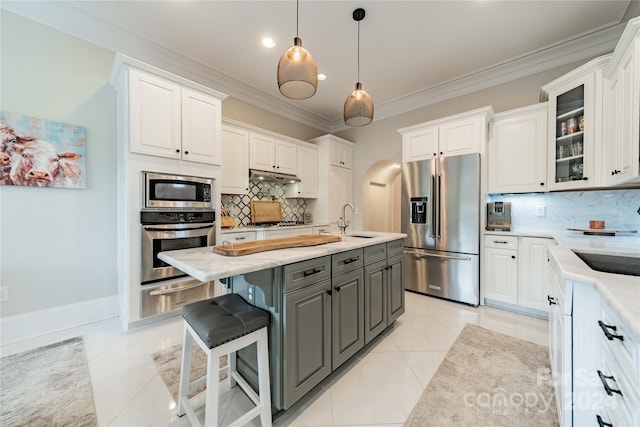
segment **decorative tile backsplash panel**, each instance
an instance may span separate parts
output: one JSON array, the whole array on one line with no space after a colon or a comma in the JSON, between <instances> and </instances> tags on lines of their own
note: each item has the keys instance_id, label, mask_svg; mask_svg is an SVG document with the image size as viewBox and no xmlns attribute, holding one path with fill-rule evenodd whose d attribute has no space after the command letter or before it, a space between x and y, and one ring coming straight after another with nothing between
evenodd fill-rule
<instances>
[{"instance_id":1,"label":"decorative tile backsplash panel","mask_svg":"<svg viewBox=\"0 0 640 427\"><path fill-rule=\"evenodd\" d=\"M221 200L223 205L229 208L231 215L237 219L237 225L247 226L251 224L251 213L250 204L251 200L271 200L280 201L282 205L282 213L283 221L302 221L307 208L306 200L302 198L285 198L285 190L284 185L278 183L264 182L254 182L252 180L249 184L249 191L247 195L222 195Z\"/></svg>"},{"instance_id":2,"label":"decorative tile backsplash panel","mask_svg":"<svg viewBox=\"0 0 640 427\"><path fill-rule=\"evenodd\" d=\"M640 189L631 190L614 190L525 194L491 195L489 201L508 201L512 203L512 231L551 231L555 232L566 231L566 228L589 228L589 220L604 220L606 229L629 230L640 230L640 215L637 211L640 207ZM536 217L536 208L540 206L545 206L545 217Z\"/></svg>"}]
</instances>

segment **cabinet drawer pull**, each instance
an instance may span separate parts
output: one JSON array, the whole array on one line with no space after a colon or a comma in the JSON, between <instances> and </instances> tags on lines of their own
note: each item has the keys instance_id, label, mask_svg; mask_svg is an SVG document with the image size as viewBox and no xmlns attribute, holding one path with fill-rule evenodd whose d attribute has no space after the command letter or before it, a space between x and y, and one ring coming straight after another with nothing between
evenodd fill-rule
<instances>
[{"instance_id":1,"label":"cabinet drawer pull","mask_svg":"<svg viewBox=\"0 0 640 427\"><path fill-rule=\"evenodd\" d=\"M247 238L245 237L236 237L235 240L244 240Z\"/></svg>"},{"instance_id":2,"label":"cabinet drawer pull","mask_svg":"<svg viewBox=\"0 0 640 427\"><path fill-rule=\"evenodd\" d=\"M510 242L506 241L500 241L494 240L493 243L496 244L507 244Z\"/></svg>"},{"instance_id":3,"label":"cabinet drawer pull","mask_svg":"<svg viewBox=\"0 0 640 427\"><path fill-rule=\"evenodd\" d=\"M314 270L310 270L303 272L303 277L308 277L312 275L317 274L323 271L322 269L312 269Z\"/></svg>"},{"instance_id":4,"label":"cabinet drawer pull","mask_svg":"<svg viewBox=\"0 0 640 427\"><path fill-rule=\"evenodd\" d=\"M611 380L615 383L615 379L614 376L607 376L602 373L602 371L598 370L597 372L600 379L603 385L605 392L610 396L612 396L614 392L615 393L619 394L621 396L623 395L620 389L612 389L609 385L607 381L607 380Z\"/></svg>"},{"instance_id":5,"label":"cabinet drawer pull","mask_svg":"<svg viewBox=\"0 0 640 427\"><path fill-rule=\"evenodd\" d=\"M556 305L557 303L556 299L555 298L550 296L549 294L547 297L549 305Z\"/></svg>"},{"instance_id":6,"label":"cabinet drawer pull","mask_svg":"<svg viewBox=\"0 0 640 427\"><path fill-rule=\"evenodd\" d=\"M603 322L599 319L598 324L607 338L609 340L618 339L622 341L624 341L624 337L621 335L613 334L608 330L617 331L617 327L613 325L608 325Z\"/></svg>"},{"instance_id":7,"label":"cabinet drawer pull","mask_svg":"<svg viewBox=\"0 0 640 427\"><path fill-rule=\"evenodd\" d=\"M596 415L596 417L599 427L613 427L613 424L604 422L600 415Z\"/></svg>"},{"instance_id":8,"label":"cabinet drawer pull","mask_svg":"<svg viewBox=\"0 0 640 427\"><path fill-rule=\"evenodd\" d=\"M345 265L348 264L355 262L357 262L359 259L359 257L352 257L354 258L346 259L343 262Z\"/></svg>"}]
</instances>

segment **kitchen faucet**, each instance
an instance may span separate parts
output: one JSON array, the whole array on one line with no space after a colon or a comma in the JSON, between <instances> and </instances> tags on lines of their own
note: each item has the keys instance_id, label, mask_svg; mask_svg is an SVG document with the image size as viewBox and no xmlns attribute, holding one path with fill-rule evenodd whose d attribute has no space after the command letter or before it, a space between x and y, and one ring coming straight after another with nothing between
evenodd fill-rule
<instances>
[{"instance_id":1,"label":"kitchen faucet","mask_svg":"<svg viewBox=\"0 0 640 427\"><path fill-rule=\"evenodd\" d=\"M341 234L345 234L346 230L347 226L348 228L349 223L346 219L346 208L348 205L351 209L353 215L354 210L354 206L350 203L345 203L342 208L342 215L338 221L337 224L340 230Z\"/></svg>"}]
</instances>

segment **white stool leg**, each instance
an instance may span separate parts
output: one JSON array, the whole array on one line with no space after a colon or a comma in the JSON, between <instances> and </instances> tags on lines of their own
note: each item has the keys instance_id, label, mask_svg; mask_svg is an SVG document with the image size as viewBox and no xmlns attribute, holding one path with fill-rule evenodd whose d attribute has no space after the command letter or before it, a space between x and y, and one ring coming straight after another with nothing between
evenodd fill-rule
<instances>
[{"instance_id":1,"label":"white stool leg","mask_svg":"<svg viewBox=\"0 0 640 427\"><path fill-rule=\"evenodd\" d=\"M205 415L205 427L214 427L218 425L218 410L219 386L220 353L214 350L210 350L207 354L208 358L208 364L206 384Z\"/></svg>"},{"instance_id":2,"label":"white stool leg","mask_svg":"<svg viewBox=\"0 0 640 427\"><path fill-rule=\"evenodd\" d=\"M237 369L237 361L236 357L237 353L235 351L228 354L227 362L228 364L228 372L227 370L229 388L232 388L236 386L236 382L233 373L235 373Z\"/></svg>"},{"instance_id":3,"label":"white stool leg","mask_svg":"<svg viewBox=\"0 0 640 427\"><path fill-rule=\"evenodd\" d=\"M190 378L193 344L193 338L187 328L186 320L184 323L183 348L181 364L179 388L178 403L178 410L177 412L178 416L182 416L186 413L182 402L184 397L186 400L190 390Z\"/></svg>"},{"instance_id":4,"label":"white stool leg","mask_svg":"<svg viewBox=\"0 0 640 427\"><path fill-rule=\"evenodd\" d=\"M272 425L271 414L270 383L269 361L268 352L268 338L267 327L261 329L257 343L258 364L259 386L259 393L262 409L260 413L261 425L264 427Z\"/></svg>"}]
</instances>

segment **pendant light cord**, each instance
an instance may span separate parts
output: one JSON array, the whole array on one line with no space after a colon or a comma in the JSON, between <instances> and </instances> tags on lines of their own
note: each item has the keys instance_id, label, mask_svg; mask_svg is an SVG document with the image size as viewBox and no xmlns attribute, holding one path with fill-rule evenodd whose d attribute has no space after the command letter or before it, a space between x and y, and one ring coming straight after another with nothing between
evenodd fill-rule
<instances>
[{"instance_id":1,"label":"pendant light cord","mask_svg":"<svg viewBox=\"0 0 640 427\"><path fill-rule=\"evenodd\" d=\"M358 21L358 27L357 46L357 81L360 82L360 77L359 79L360 71L360 21Z\"/></svg>"},{"instance_id":2,"label":"pendant light cord","mask_svg":"<svg viewBox=\"0 0 640 427\"><path fill-rule=\"evenodd\" d=\"M300 37L299 36L299 0L296 0L296 38Z\"/></svg>"}]
</instances>

